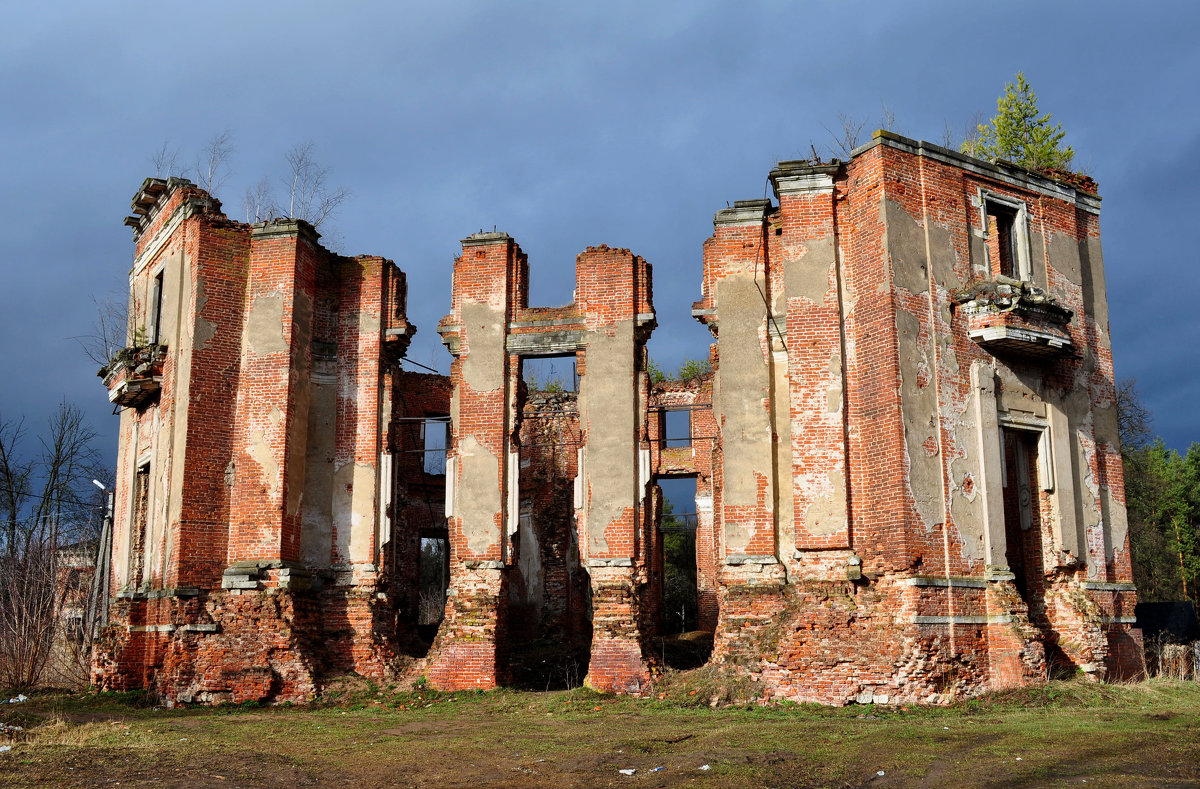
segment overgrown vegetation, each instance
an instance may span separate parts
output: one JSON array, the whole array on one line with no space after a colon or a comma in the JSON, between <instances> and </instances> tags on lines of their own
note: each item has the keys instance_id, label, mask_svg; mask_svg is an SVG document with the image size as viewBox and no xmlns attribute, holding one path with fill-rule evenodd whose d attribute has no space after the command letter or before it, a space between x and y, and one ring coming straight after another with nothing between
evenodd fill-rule
<instances>
[{"instance_id":1,"label":"overgrown vegetation","mask_svg":"<svg viewBox=\"0 0 1200 789\"><path fill-rule=\"evenodd\" d=\"M664 371L655 360L650 359L647 364L647 371L652 383L664 383L670 380L683 381L688 381L711 373L711 362L707 359L689 359L685 360L673 375Z\"/></svg>"},{"instance_id":2,"label":"overgrown vegetation","mask_svg":"<svg viewBox=\"0 0 1200 789\"><path fill-rule=\"evenodd\" d=\"M43 681L52 662L65 676L55 676L54 681L85 681L90 642L90 624L78 598L88 598L69 560L74 554L94 558L104 499L91 482L96 476L105 477L94 444L96 436L77 407L63 402L52 415L38 440L39 449L30 451L23 420L0 419L0 686L29 689ZM62 615L70 604L80 609L74 618ZM54 655L56 647L66 653Z\"/></svg>"},{"instance_id":3,"label":"overgrown vegetation","mask_svg":"<svg viewBox=\"0 0 1200 789\"><path fill-rule=\"evenodd\" d=\"M1018 72L1014 83L1007 83L997 102L997 114L986 124L979 124L974 134L960 145L963 152L981 159L1005 159L1031 169L1069 169L1074 155L1073 148L1062 144L1065 134L1060 124L1051 124L1051 114L1039 112L1036 93L1025 79L1023 72Z\"/></svg>"},{"instance_id":4,"label":"overgrown vegetation","mask_svg":"<svg viewBox=\"0 0 1200 789\"><path fill-rule=\"evenodd\" d=\"M1184 455L1167 447L1160 437L1151 440L1151 417L1136 393L1135 383L1130 379L1120 383L1117 402L1125 477L1125 488L1134 576L1141 602L1189 600L1200 609L1200 443L1193 443Z\"/></svg>"}]
</instances>

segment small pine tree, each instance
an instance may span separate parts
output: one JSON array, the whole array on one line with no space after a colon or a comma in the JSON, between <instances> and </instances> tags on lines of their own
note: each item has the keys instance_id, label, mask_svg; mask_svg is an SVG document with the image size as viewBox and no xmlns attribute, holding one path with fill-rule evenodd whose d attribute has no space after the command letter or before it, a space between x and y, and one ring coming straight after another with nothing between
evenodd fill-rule
<instances>
[{"instance_id":1,"label":"small pine tree","mask_svg":"<svg viewBox=\"0 0 1200 789\"><path fill-rule=\"evenodd\" d=\"M1003 158L1032 169L1068 169L1074 155L1073 148L1061 144L1065 134L1060 124L1051 125L1049 113L1039 114L1036 95L1021 72L1017 72L1015 83L1007 83L997 103L997 114L988 125L979 125L976 136L963 142L961 149L966 154L983 159Z\"/></svg>"}]
</instances>

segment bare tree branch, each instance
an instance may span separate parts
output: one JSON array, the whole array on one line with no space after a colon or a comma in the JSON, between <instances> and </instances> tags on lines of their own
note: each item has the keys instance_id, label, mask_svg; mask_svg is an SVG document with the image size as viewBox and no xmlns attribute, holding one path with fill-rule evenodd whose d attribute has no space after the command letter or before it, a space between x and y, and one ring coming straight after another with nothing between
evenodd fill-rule
<instances>
[{"instance_id":1,"label":"bare tree branch","mask_svg":"<svg viewBox=\"0 0 1200 789\"><path fill-rule=\"evenodd\" d=\"M288 217L303 219L318 228L350 195L345 188L331 188L326 181L328 169L317 164L312 155L314 146L310 141L296 145L285 154L289 169L288 178L284 184L288 193Z\"/></svg>"},{"instance_id":2,"label":"bare tree branch","mask_svg":"<svg viewBox=\"0 0 1200 789\"><path fill-rule=\"evenodd\" d=\"M150 155L150 162L154 167L154 176L163 179L175 175L179 175L179 148L170 146L170 140L163 140L161 148Z\"/></svg>"},{"instance_id":3,"label":"bare tree branch","mask_svg":"<svg viewBox=\"0 0 1200 789\"><path fill-rule=\"evenodd\" d=\"M279 209L271 192L271 183L269 178L265 177L252 187L247 187L244 199L245 222L252 223L267 220L279 214Z\"/></svg>"},{"instance_id":4,"label":"bare tree branch","mask_svg":"<svg viewBox=\"0 0 1200 789\"><path fill-rule=\"evenodd\" d=\"M150 159L155 172L155 177L166 178L179 174L177 163L179 155L178 149L170 147L169 140L164 140L161 147L151 155Z\"/></svg>"},{"instance_id":5,"label":"bare tree branch","mask_svg":"<svg viewBox=\"0 0 1200 789\"><path fill-rule=\"evenodd\" d=\"M1146 446L1152 435L1153 414L1142 401L1138 392L1136 378L1128 377L1118 381L1116 388L1115 404L1119 436L1123 451L1127 452Z\"/></svg>"},{"instance_id":6,"label":"bare tree branch","mask_svg":"<svg viewBox=\"0 0 1200 789\"><path fill-rule=\"evenodd\" d=\"M92 295L92 301L96 309L96 317L88 334L72 337L79 345L89 360L102 367L108 364L119 350L126 345L128 334L128 303L125 296L113 294L99 300Z\"/></svg>"},{"instance_id":7,"label":"bare tree branch","mask_svg":"<svg viewBox=\"0 0 1200 789\"><path fill-rule=\"evenodd\" d=\"M948 120L944 120L944 127L941 139L941 143L944 147L957 150L957 146L954 133Z\"/></svg>"},{"instance_id":8,"label":"bare tree branch","mask_svg":"<svg viewBox=\"0 0 1200 789\"><path fill-rule=\"evenodd\" d=\"M59 593L59 561L65 547L86 554L93 549L99 523L90 481L97 472L98 456L94 445L96 434L85 421L82 410L63 401L51 417L37 457L22 458L23 421L0 420L0 517L4 518L0 556L0 687L33 687L43 675L52 652L59 615L67 598Z\"/></svg>"},{"instance_id":9,"label":"bare tree branch","mask_svg":"<svg viewBox=\"0 0 1200 789\"><path fill-rule=\"evenodd\" d=\"M881 120L881 127L886 130L899 133L897 128L895 111L888 106L885 102L881 102L882 111Z\"/></svg>"},{"instance_id":10,"label":"bare tree branch","mask_svg":"<svg viewBox=\"0 0 1200 789\"><path fill-rule=\"evenodd\" d=\"M197 185L212 194L219 190L228 177L230 168L229 162L235 150L232 144L232 134L228 129L212 136L202 149L201 154L197 159L195 169L197 181Z\"/></svg>"},{"instance_id":11,"label":"bare tree branch","mask_svg":"<svg viewBox=\"0 0 1200 789\"><path fill-rule=\"evenodd\" d=\"M839 127L837 131L831 130L828 126L823 126L830 135L834 149L847 159L849 159L852 151L860 145L862 131L866 124L865 120L860 121L852 114L838 113Z\"/></svg>"}]
</instances>

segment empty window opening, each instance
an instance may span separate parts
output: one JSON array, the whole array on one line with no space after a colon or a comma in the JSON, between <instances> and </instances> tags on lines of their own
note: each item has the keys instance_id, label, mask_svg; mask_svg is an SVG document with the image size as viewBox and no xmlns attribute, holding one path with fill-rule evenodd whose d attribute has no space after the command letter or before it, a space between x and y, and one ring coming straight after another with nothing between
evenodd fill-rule
<instances>
[{"instance_id":1,"label":"empty window opening","mask_svg":"<svg viewBox=\"0 0 1200 789\"><path fill-rule=\"evenodd\" d=\"M1000 204L994 201L986 201L987 239L991 266L993 273L1012 278L1020 278L1017 251L1015 245L1015 229L1017 212L1014 208Z\"/></svg>"},{"instance_id":2,"label":"empty window opening","mask_svg":"<svg viewBox=\"0 0 1200 789\"><path fill-rule=\"evenodd\" d=\"M449 416L430 416L425 418L421 424L423 447L423 470L426 474L435 475L444 475L446 471L446 461L449 438Z\"/></svg>"},{"instance_id":3,"label":"empty window opening","mask_svg":"<svg viewBox=\"0 0 1200 789\"><path fill-rule=\"evenodd\" d=\"M578 391L578 377L576 369L576 360L574 354L562 356L540 357L522 357L522 378L529 393L574 393Z\"/></svg>"},{"instance_id":4,"label":"empty window opening","mask_svg":"<svg viewBox=\"0 0 1200 789\"><path fill-rule=\"evenodd\" d=\"M699 632L698 569L696 542L697 519L696 510L697 481L695 477L659 478L657 482L663 496L658 531L661 553L661 574L660 649L663 662L672 668L681 669L695 668L706 663L711 654L712 634Z\"/></svg>"},{"instance_id":5,"label":"empty window opening","mask_svg":"<svg viewBox=\"0 0 1200 789\"><path fill-rule=\"evenodd\" d=\"M148 320L146 341L151 345L161 344L161 321L164 272L160 271L153 279L147 313Z\"/></svg>"},{"instance_id":6,"label":"empty window opening","mask_svg":"<svg viewBox=\"0 0 1200 789\"><path fill-rule=\"evenodd\" d=\"M421 536L418 572L419 595L418 604L418 626L423 630L422 635L430 642L444 616L447 589L449 584L449 544L447 536Z\"/></svg>"},{"instance_id":7,"label":"empty window opening","mask_svg":"<svg viewBox=\"0 0 1200 789\"><path fill-rule=\"evenodd\" d=\"M664 448L683 447L690 447L692 442L691 433L691 412L687 409L668 409L663 411L661 419L663 443Z\"/></svg>"},{"instance_id":8,"label":"empty window opening","mask_svg":"<svg viewBox=\"0 0 1200 789\"><path fill-rule=\"evenodd\" d=\"M144 580L144 557L148 519L148 498L150 483L150 468L148 462L138 467L135 477L134 488L133 526L131 533L130 565L128 578L130 586L135 588L141 586Z\"/></svg>"}]
</instances>

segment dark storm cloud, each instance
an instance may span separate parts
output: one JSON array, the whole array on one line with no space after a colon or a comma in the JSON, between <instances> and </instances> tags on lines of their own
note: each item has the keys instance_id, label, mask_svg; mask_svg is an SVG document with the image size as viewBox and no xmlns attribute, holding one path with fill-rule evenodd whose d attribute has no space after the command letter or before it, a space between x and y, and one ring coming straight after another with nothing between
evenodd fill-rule
<instances>
[{"instance_id":1,"label":"dark storm cloud","mask_svg":"<svg viewBox=\"0 0 1200 789\"><path fill-rule=\"evenodd\" d=\"M1135 10L1123 4L797 3L472 3L264 4L24 6L9 14L0 37L0 143L3 147L0 321L5 378L0 387L0 413L41 418L61 395L88 405L98 427L114 431L95 372L69 338L86 332L92 319L90 296L123 291L133 247L122 219L156 149L168 139L188 165L209 136L228 128L236 146L230 179L219 192L229 215L240 219L246 186L283 172L283 153L296 142L311 141L332 179L352 192L326 238L341 251L391 256L409 274L412 318L421 327L411 357L444 368L447 360L433 328L448 306L451 262L461 237L480 228L508 230L530 254L534 302L569 301L575 255L590 243L627 246L653 263L660 325L650 348L665 369L706 353L707 333L690 319L690 303L699 296L700 245L711 230L712 213L734 199L763 196L765 174L775 160L807 156L810 144L825 145L841 111L877 127L885 101L905 135L939 141L947 122L957 134L977 110L990 115L1004 83L1022 68L1106 198L1102 216L1117 375L1136 375L1163 435L1176 447L1200 438L1197 320L1191 302L1197 260L1187 240L1194 221L1200 115L1195 105L1198 12L1185 3Z\"/></svg>"}]
</instances>

